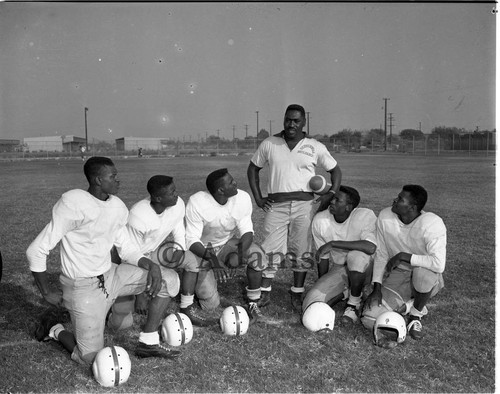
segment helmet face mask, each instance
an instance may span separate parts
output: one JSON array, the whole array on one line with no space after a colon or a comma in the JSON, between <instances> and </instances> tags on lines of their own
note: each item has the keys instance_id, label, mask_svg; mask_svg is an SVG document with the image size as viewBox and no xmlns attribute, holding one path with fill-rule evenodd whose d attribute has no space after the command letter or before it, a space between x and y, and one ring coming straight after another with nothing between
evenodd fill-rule
<instances>
[{"instance_id":1,"label":"helmet face mask","mask_svg":"<svg viewBox=\"0 0 500 394\"><path fill-rule=\"evenodd\" d=\"M333 330L335 323L335 311L327 304L323 302L314 302L307 307L302 316L302 322L305 327L310 331L314 332L324 330Z\"/></svg>"},{"instance_id":2,"label":"helmet face mask","mask_svg":"<svg viewBox=\"0 0 500 394\"><path fill-rule=\"evenodd\" d=\"M120 385L126 382L130 376L131 368L131 362L128 354L125 349L119 346L112 346L110 347L106 347L100 350L97 354L92 365L92 371L97 382L104 387L111 387Z\"/></svg>"},{"instance_id":3,"label":"helmet face mask","mask_svg":"<svg viewBox=\"0 0 500 394\"><path fill-rule=\"evenodd\" d=\"M399 313L392 311L387 311L378 316L375 322L373 329L374 338L375 344L380 346L384 342L390 341L394 342L394 346L405 341L407 332L405 319Z\"/></svg>"}]
</instances>

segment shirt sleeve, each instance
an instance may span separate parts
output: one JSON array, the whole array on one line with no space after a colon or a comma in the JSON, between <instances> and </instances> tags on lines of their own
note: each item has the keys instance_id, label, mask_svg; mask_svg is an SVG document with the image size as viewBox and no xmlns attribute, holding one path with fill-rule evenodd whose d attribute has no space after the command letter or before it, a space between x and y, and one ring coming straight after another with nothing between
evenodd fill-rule
<instances>
[{"instance_id":1,"label":"shirt sleeve","mask_svg":"<svg viewBox=\"0 0 500 394\"><path fill-rule=\"evenodd\" d=\"M172 231L172 235L175 243L174 248L174 249L179 250L186 250L186 232L184 224L184 220L181 220L174 228Z\"/></svg>"},{"instance_id":2,"label":"shirt sleeve","mask_svg":"<svg viewBox=\"0 0 500 394\"><path fill-rule=\"evenodd\" d=\"M446 245L447 241L446 228L444 224L440 218L436 218L438 219L428 226L424 236L425 236L425 247L427 254L423 255L412 254L411 261L411 266L426 268L434 272L441 273L445 271L446 255Z\"/></svg>"},{"instance_id":3,"label":"shirt sleeve","mask_svg":"<svg viewBox=\"0 0 500 394\"><path fill-rule=\"evenodd\" d=\"M375 255L374 262L372 279L372 283L382 283L386 265L389 258L386 244L383 233L383 222L379 217L376 222L376 235L377 249Z\"/></svg>"},{"instance_id":4,"label":"shirt sleeve","mask_svg":"<svg viewBox=\"0 0 500 394\"><path fill-rule=\"evenodd\" d=\"M202 217L191 202L192 201L188 201L186 208L186 217L185 215L186 222L186 246L188 250L193 244L198 242L202 243L201 238L203 230L203 219Z\"/></svg>"},{"instance_id":5,"label":"shirt sleeve","mask_svg":"<svg viewBox=\"0 0 500 394\"><path fill-rule=\"evenodd\" d=\"M65 235L77 227L84 218L83 214L79 211L77 204L75 204L68 198L63 195L59 201L54 206L52 210L52 216L51 220L31 244L28 248L26 253L29 264L30 270L34 272L42 272L46 271L46 260L50 252Z\"/></svg>"},{"instance_id":6,"label":"shirt sleeve","mask_svg":"<svg viewBox=\"0 0 500 394\"><path fill-rule=\"evenodd\" d=\"M260 168L263 168L268 161L267 147L268 145L267 140L264 140L258 147L251 159L251 162L255 165Z\"/></svg>"},{"instance_id":7,"label":"shirt sleeve","mask_svg":"<svg viewBox=\"0 0 500 394\"><path fill-rule=\"evenodd\" d=\"M376 231L376 227L377 217L373 211L370 210L366 212L362 221L363 225L360 236L360 240L365 240L371 242L377 246Z\"/></svg>"},{"instance_id":8,"label":"shirt sleeve","mask_svg":"<svg viewBox=\"0 0 500 394\"><path fill-rule=\"evenodd\" d=\"M121 259L130 264L137 265L139 260L144 256L135 240L132 240L127 229L126 225L122 225L116 232L114 244L116 247L119 255Z\"/></svg>"},{"instance_id":9,"label":"shirt sleeve","mask_svg":"<svg viewBox=\"0 0 500 394\"><path fill-rule=\"evenodd\" d=\"M330 153L324 144L320 143L319 145L318 154L318 165L325 169L326 171L330 171L334 169L337 165L337 162Z\"/></svg>"},{"instance_id":10,"label":"shirt sleeve","mask_svg":"<svg viewBox=\"0 0 500 394\"><path fill-rule=\"evenodd\" d=\"M241 237L244 234L249 232L253 233L252 210L252 202L250 196L246 193L239 191L238 195L240 195L239 201L241 202L241 218L239 218L237 222L237 227Z\"/></svg>"}]
</instances>

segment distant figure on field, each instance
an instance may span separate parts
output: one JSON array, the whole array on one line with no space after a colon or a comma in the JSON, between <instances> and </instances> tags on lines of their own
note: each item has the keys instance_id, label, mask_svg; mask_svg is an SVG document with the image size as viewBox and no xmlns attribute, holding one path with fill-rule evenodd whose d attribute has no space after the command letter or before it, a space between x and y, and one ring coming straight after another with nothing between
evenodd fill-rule
<instances>
[{"instance_id":1,"label":"distant figure on field","mask_svg":"<svg viewBox=\"0 0 500 394\"><path fill-rule=\"evenodd\" d=\"M84 172L89 184L88 190L75 189L64 193L52 210L52 219L27 249L29 265L42 296L49 303L55 306L63 305L69 312L74 332L68 331L50 314L43 315L36 331L37 340L42 340L47 337L59 341L71 354L71 358L78 363L91 364L99 350L104 347L104 331L107 313L118 296L142 294L145 290L151 298L147 320L140 335L135 352L138 357L161 357L169 359L177 357L181 352L166 348L160 344L158 329L162 316L171 298L178 294L178 282L172 284L167 276L162 276L162 268L143 255L130 239L125 227L129 210L116 195L120 183L115 165L108 157L91 157L84 163ZM60 242L61 280L62 294L50 288L47 273L47 255ZM131 263L118 265L112 263L110 251L114 244L121 258Z\"/></svg>"},{"instance_id":2,"label":"distant figure on field","mask_svg":"<svg viewBox=\"0 0 500 394\"><path fill-rule=\"evenodd\" d=\"M85 155L86 147L82 145L81 146L80 144L79 149L81 155L81 159L84 160L85 160Z\"/></svg>"},{"instance_id":3,"label":"distant figure on field","mask_svg":"<svg viewBox=\"0 0 500 394\"><path fill-rule=\"evenodd\" d=\"M294 104L287 107L284 117L284 130L277 134L269 137L262 142L250 161L247 173L249 184L256 204L266 212L264 224L264 240L261 246L267 254L273 256L268 269L264 272L260 288L262 296L258 306L264 306L270 303L271 284L279 265L286 256L293 256L293 269L294 274L293 285L290 290L292 306L296 312L301 312L306 274L313 260L310 230L311 221L315 211L314 202L320 201L319 210L325 209L332 198L338 192L341 182L342 174L337 162L331 155L324 144L306 135L303 129L306 123L304 107ZM329 172L332 186L329 193L322 195L316 201L308 182L314 176L317 165ZM266 164L269 165L269 178L266 198L261 193L259 173Z\"/></svg>"},{"instance_id":4,"label":"distant figure on field","mask_svg":"<svg viewBox=\"0 0 500 394\"><path fill-rule=\"evenodd\" d=\"M139 147L138 150L138 157L142 157L143 156L142 151L142 147Z\"/></svg>"},{"instance_id":5,"label":"distant figure on field","mask_svg":"<svg viewBox=\"0 0 500 394\"><path fill-rule=\"evenodd\" d=\"M318 268L319 279L307 293L304 300L303 307L304 312L310 304L319 301L332 305L346 297L347 303L342 319L345 323L357 323L362 300L362 293L365 283L370 283L374 253L376 249L376 238L375 233L376 215L372 210L365 208L359 208L360 197L357 190L348 186L341 186L330 203L329 209L316 214L312 222L312 234L317 250L315 261L319 261ZM333 265L329 270L330 261Z\"/></svg>"},{"instance_id":6,"label":"distant figure on field","mask_svg":"<svg viewBox=\"0 0 500 394\"><path fill-rule=\"evenodd\" d=\"M398 311L404 314L408 313L408 334L414 339L418 340L423 337L421 319L427 312L426 305L430 298L436 295L444 286L442 274L445 270L447 237L446 228L441 218L434 213L422 211L427 201L427 192L421 185L405 185L393 203L391 208L386 208L380 212L377 222L376 230L378 248L375 256L372 282L374 286L373 292L369 295L365 303L364 313L369 314L372 308L380 307L382 303L396 306L391 298L398 298L404 309Z\"/></svg>"}]
</instances>

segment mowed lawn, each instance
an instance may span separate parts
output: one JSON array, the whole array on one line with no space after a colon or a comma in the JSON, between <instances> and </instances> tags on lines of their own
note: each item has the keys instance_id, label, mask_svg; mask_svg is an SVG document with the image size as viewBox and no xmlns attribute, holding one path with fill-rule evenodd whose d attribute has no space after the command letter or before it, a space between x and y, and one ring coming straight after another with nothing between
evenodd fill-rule
<instances>
[{"instance_id":1,"label":"mowed lawn","mask_svg":"<svg viewBox=\"0 0 500 394\"><path fill-rule=\"evenodd\" d=\"M381 155L338 154L337 158L343 173L343 183L358 189L361 195L361 205L373 209L377 214L395 198L405 183L422 184L430 192L426 209L442 216L448 230L447 266L444 274L445 288L429 305L429 314L423 321L426 337L419 343L411 339L392 350L377 348L372 344L372 335L360 325L350 328L337 324L331 333L312 333L306 330L291 310L288 293L292 274L286 270L280 271L273 285L272 304L263 312L283 322L280 326L252 326L246 335L239 337L225 337L218 327L196 328L193 340L181 348L184 354L176 361L135 358L133 351L143 319L136 317L133 328L117 333L106 332L107 344L121 345L128 350L132 361L131 377L125 385L112 389L101 388L93 379L90 369L77 365L57 343L40 343L33 339L31 332L39 315L47 308L34 284L25 256L25 249L50 219L52 206L65 190L87 187L80 160L0 161L2 186L0 190L0 246L4 262L3 276L0 285L0 392L495 392L495 157ZM205 176L214 169L227 167L241 188L249 192L246 174L249 156L214 157L144 158L115 158L121 181L120 196L128 206L146 196L146 182L153 174L173 175L180 196L186 201L196 191L205 189ZM244 270L240 269L234 280L218 286L225 303L243 304L245 280ZM58 248L49 257L48 270L53 286L58 286ZM263 213L254 205L255 239L261 242ZM309 289L318 276L312 270L306 284ZM177 300L168 307L170 312L178 310ZM342 303L335 307L339 318L343 307Z\"/></svg>"}]
</instances>

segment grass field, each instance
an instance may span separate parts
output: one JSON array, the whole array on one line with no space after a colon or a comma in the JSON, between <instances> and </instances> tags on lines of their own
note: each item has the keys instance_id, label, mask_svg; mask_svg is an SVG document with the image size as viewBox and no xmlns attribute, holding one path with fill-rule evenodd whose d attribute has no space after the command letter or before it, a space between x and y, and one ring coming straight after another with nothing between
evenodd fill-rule
<instances>
[{"instance_id":1,"label":"grass field","mask_svg":"<svg viewBox=\"0 0 500 394\"><path fill-rule=\"evenodd\" d=\"M417 343L411 339L390 351L373 346L371 335L360 325L350 329L337 325L330 334L308 332L292 312L287 293L291 278L291 272L281 271L273 285L273 304L265 309L264 313L286 322L282 327L253 325L243 337L225 337L217 327L196 329L193 340L182 348L183 354L177 362L137 358L132 354L142 321L138 316L133 328L114 334L106 333L107 344L125 346L132 358L132 371L129 382L115 389L104 389L95 382L89 369L76 365L57 343L40 343L33 339L31 332L39 314L46 308L34 283L25 258L25 250L50 218L52 206L65 190L86 187L81 160L11 161L0 162L2 185L0 192L1 208L0 246L4 262L3 276L0 285L0 392L350 392L495 392L495 176L494 157L430 157L399 155L343 155L336 156L343 172L344 184L357 188L362 196L361 205L378 212L392 202L404 183L422 184L429 191L429 200L425 209L441 216L448 228L447 268L444 274L445 288L429 305L430 314L422 320L427 337ZM120 196L129 207L146 194L145 185L150 176L157 174L173 175L181 198L186 201L191 194L204 188L206 175L216 168L227 167L242 189L249 191L246 175L249 156L223 157L144 159L115 159L121 180ZM218 287L225 301L243 304L244 273L243 269L235 279ZM54 286L58 285L58 250L50 255L48 271ZM258 208L253 213L256 240L260 242L263 214ZM305 286L310 287L316 278L316 273L311 271ZM169 311L175 311L178 305L172 302Z\"/></svg>"}]
</instances>

